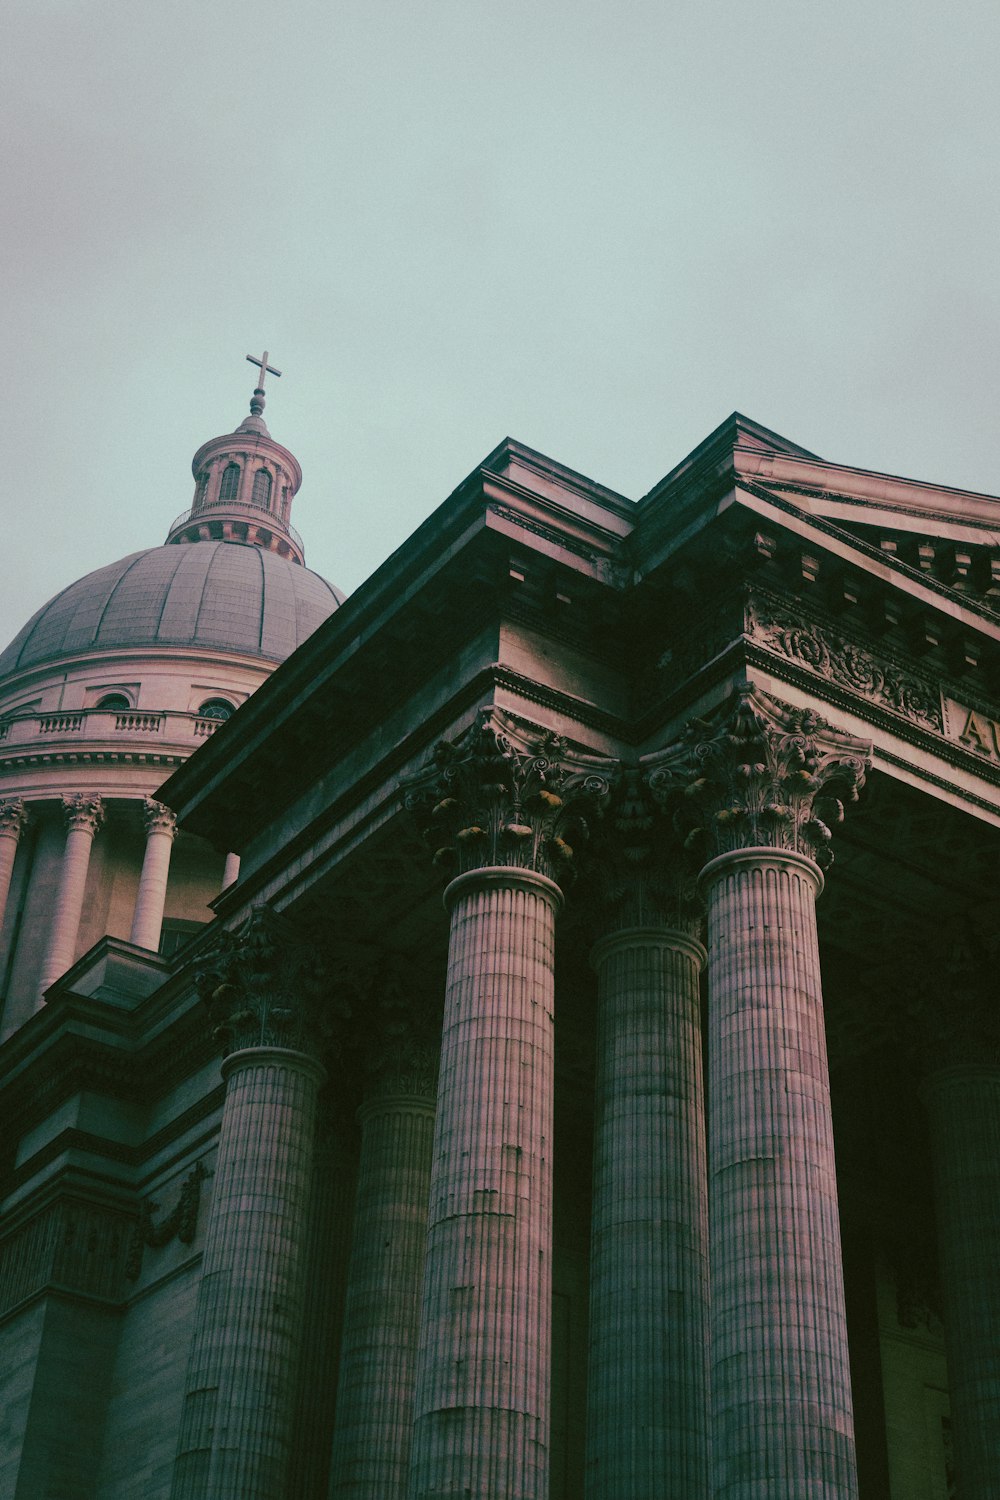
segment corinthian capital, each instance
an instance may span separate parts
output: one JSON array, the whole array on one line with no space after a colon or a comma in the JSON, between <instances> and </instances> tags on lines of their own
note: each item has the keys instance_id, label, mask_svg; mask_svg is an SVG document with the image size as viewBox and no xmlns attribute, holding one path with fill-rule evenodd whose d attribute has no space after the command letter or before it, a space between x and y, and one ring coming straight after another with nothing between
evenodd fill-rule
<instances>
[{"instance_id":1,"label":"corinthian capital","mask_svg":"<svg viewBox=\"0 0 1000 1500\"><path fill-rule=\"evenodd\" d=\"M701 920L701 907L697 892L697 871L667 815L651 794L638 767L624 767L612 791L605 812L588 851L584 866L585 903L589 901L597 928L606 932L641 927L666 926L697 935Z\"/></svg>"},{"instance_id":2,"label":"corinthian capital","mask_svg":"<svg viewBox=\"0 0 1000 1500\"><path fill-rule=\"evenodd\" d=\"M473 725L456 740L439 742L431 765L406 788L406 806L429 820L425 835L435 850L435 861L451 867L454 873L495 866L529 869L564 882L572 876L575 856L588 833L588 823L608 793L616 763L573 751L562 738L494 709L483 711Z\"/></svg>"},{"instance_id":3,"label":"corinthian capital","mask_svg":"<svg viewBox=\"0 0 1000 1500\"><path fill-rule=\"evenodd\" d=\"M825 869L832 861L832 827L843 820L845 803L856 801L870 758L870 745L829 725L811 710L791 709L755 688L746 688L709 720L694 720L679 743L644 760L649 791L673 814L689 848L700 844L705 858L749 847L768 847L805 854Z\"/></svg>"},{"instance_id":4,"label":"corinthian capital","mask_svg":"<svg viewBox=\"0 0 1000 1500\"><path fill-rule=\"evenodd\" d=\"M158 832L169 833L172 839L176 834L176 815L169 807L146 795L143 799L143 821L147 834Z\"/></svg>"},{"instance_id":5,"label":"corinthian capital","mask_svg":"<svg viewBox=\"0 0 1000 1500\"><path fill-rule=\"evenodd\" d=\"M215 949L206 955L194 981L199 994L207 1004L216 1039L222 1044L224 1054L247 1048L280 1047L318 1055L333 1032L335 1021L347 1014L347 1007L333 996L321 962L313 947L301 940L293 925L264 906L255 908L240 928L222 935Z\"/></svg>"},{"instance_id":6,"label":"corinthian capital","mask_svg":"<svg viewBox=\"0 0 1000 1500\"><path fill-rule=\"evenodd\" d=\"M81 793L63 795L62 800L67 830L87 829L96 834L102 825L104 818L104 802L98 793Z\"/></svg>"},{"instance_id":7,"label":"corinthian capital","mask_svg":"<svg viewBox=\"0 0 1000 1500\"><path fill-rule=\"evenodd\" d=\"M365 1053L365 1103L402 1097L434 1098L440 1047L441 1006L428 1001L429 987L426 976L414 974L412 962L383 968L375 978L372 995L360 1031Z\"/></svg>"},{"instance_id":8,"label":"corinthian capital","mask_svg":"<svg viewBox=\"0 0 1000 1500\"><path fill-rule=\"evenodd\" d=\"M28 815L23 800L19 797L0 799L0 835L18 839L27 821Z\"/></svg>"}]
</instances>

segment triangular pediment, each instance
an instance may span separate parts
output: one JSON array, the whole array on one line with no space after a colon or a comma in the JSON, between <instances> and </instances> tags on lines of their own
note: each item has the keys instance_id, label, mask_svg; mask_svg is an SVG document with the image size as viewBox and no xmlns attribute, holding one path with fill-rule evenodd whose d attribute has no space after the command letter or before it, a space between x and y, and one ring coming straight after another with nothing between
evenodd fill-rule
<instances>
[{"instance_id":1,"label":"triangular pediment","mask_svg":"<svg viewBox=\"0 0 1000 1500\"><path fill-rule=\"evenodd\" d=\"M754 501L769 501L786 514L816 526L817 532L858 544L859 565L870 567L873 556L901 581L927 584L939 598L951 595L956 603L1000 614L1000 498L812 461L755 464L737 461L739 493Z\"/></svg>"}]
</instances>

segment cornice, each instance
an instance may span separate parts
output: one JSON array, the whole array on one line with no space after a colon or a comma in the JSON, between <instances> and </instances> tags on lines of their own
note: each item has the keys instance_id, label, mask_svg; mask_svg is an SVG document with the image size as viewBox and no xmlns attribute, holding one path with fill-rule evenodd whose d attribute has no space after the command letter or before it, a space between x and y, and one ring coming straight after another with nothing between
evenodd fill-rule
<instances>
[{"instance_id":1,"label":"cornice","mask_svg":"<svg viewBox=\"0 0 1000 1500\"><path fill-rule=\"evenodd\" d=\"M937 579L886 553L843 527L805 511L763 486L741 478L738 489L763 501L819 533L848 547L863 559L879 564L879 571L897 575L933 598L947 600L953 609L961 610L993 628L989 633L994 638L1000 638L1000 620L996 612L969 595L959 593Z\"/></svg>"}]
</instances>

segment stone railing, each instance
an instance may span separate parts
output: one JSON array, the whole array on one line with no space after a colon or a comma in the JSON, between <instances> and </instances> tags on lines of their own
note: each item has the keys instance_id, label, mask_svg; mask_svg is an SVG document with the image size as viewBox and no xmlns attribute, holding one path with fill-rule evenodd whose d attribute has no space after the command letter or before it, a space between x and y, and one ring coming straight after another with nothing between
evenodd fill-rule
<instances>
[{"instance_id":1,"label":"stone railing","mask_svg":"<svg viewBox=\"0 0 1000 1500\"><path fill-rule=\"evenodd\" d=\"M82 741L114 745L123 741L155 742L194 745L214 733L225 720L204 717L194 712L167 710L157 712L92 708L72 712L12 714L0 720L0 754L5 758L16 756L23 747L42 742L54 748L61 742L70 741L77 745Z\"/></svg>"},{"instance_id":2,"label":"stone railing","mask_svg":"<svg viewBox=\"0 0 1000 1500\"><path fill-rule=\"evenodd\" d=\"M256 505L249 501L217 500L206 504L200 504L181 512L173 521L168 532L168 537L180 528L195 524L204 517L206 523L221 519L222 513L226 513L226 519L244 520L256 525L263 526L279 535L287 535L299 552L305 552L301 536L292 525L266 506Z\"/></svg>"}]
</instances>

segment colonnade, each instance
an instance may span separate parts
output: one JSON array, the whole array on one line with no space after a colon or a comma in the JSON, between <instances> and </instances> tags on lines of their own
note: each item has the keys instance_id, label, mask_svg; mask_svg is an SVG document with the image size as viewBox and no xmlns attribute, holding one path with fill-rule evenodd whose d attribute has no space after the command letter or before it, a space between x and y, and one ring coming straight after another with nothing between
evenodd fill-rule
<instances>
[{"instance_id":1,"label":"colonnade","mask_svg":"<svg viewBox=\"0 0 1000 1500\"><path fill-rule=\"evenodd\" d=\"M108 802L96 791L64 794L60 799L65 836L50 919L43 937L44 953L39 976L40 996L74 962L84 910L88 875L95 840L106 821ZM139 801L146 840L129 935L129 942L155 952L159 945L167 897L172 845L176 835L176 816L167 806L146 795ZM20 797L0 798L0 929L4 922L20 838L33 815L31 803ZM226 856L222 886L224 890L239 877L239 857L233 853Z\"/></svg>"},{"instance_id":2,"label":"colonnade","mask_svg":"<svg viewBox=\"0 0 1000 1500\"><path fill-rule=\"evenodd\" d=\"M603 925L592 955L598 986L586 1481L587 1500L758 1500L782 1495L842 1500L858 1495L831 1114L815 911L833 825L864 779L865 745L753 692L631 773L584 763L551 736L535 740L495 714L437 753L433 770L408 798L428 826L438 862L451 863L448 970L436 1085L429 1065L416 1085L369 1078L361 1111L361 1157L329 1500L547 1500L549 1468L553 1145L554 931L568 872L596 803L611 804L607 836L620 852L598 902ZM300 1271L285 1261L306 1235L301 1173L231 1140L254 1136L253 1110L276 1115L300 1148L308 1133L319 1075L315 996L301 995L252 932L256 915L208 986L231 1042L219 1154L172 1499L281 1500L291 1418L292 1319L301 1315ZM953 1417L967 1500L997 1495L996 1327L975 1329L976 1310L997 1305L996 1190L985 1212L968 1172L999 1187L997 1166L983 1146L998 1130L1000 1066L954 1069L927 1084L937 1175L952 1224L943 1228L942 1262L963 1354L954 1360ZM262 1401L267 1411L241 1415L239 1476L218 1410L237 1380L245 1402ZM276 1275L282 1281L283 1338L247 1320ZM705 947L694 927L681 843L693 850L708 922ZM258 1015L271 973L280 974L281 1039ZM708 1120L702 1072L699 974L708 964ZM255 1194L284 1235L276 1247L255 1223ZM239 1372L222 1373L226 1348L239 1348Z\"/></svg>"}]
</instances>

